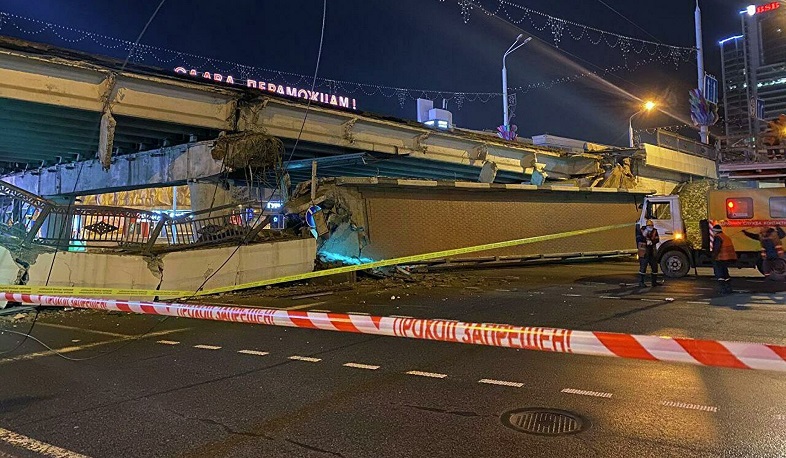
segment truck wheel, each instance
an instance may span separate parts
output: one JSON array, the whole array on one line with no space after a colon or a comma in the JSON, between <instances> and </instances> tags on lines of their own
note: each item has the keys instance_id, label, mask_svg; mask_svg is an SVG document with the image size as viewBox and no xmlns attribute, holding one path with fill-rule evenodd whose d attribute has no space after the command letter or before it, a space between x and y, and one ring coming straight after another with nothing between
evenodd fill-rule
<instances>
[{"instance_id":1,"label":"truck wheel","mask_svg":"<svg viewBox=\"0 0 786 458\"><path fill-rule=\"evenodd\" d=\"M664 275L671 278L678 278L683 277L690 271L690 264L687 256L682 251L676 250L665 252L660 261L660 266Z\"/></svg>"}]
</instances>

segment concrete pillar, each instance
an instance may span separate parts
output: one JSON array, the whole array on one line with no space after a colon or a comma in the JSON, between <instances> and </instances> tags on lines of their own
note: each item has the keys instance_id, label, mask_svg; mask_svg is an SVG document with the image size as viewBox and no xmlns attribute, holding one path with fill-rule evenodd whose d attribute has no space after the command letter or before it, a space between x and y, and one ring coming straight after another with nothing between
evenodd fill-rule
<instances>
[{"instance_id":1,"label":"concrete pillar","mask_svg":"<svg viewBox=\"0 0 786 458\"><path fill-rule=\"evenodd\" d=\"M228 191L223 183L203 182L193 182L188 184L191 198L191 209L195 212L228 205L233 204L239 204L242 200L236 191L237 188L230 186Z\"/></svg>"}]
</instances>

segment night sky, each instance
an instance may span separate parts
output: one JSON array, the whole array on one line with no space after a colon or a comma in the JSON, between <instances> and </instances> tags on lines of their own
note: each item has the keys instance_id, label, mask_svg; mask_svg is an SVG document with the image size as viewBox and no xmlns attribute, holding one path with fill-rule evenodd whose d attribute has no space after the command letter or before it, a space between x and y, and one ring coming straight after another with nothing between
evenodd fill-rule
<instances>
[{"instance_id":1,"label":"night sky","mask_svg":"<svg viewBox=\"0 0 786 458\"><path fill-rule=\"evenodd\" d=\"M583 59L569 58L582 68L565 62L565 53L556 50L549 27L539 32L526 20L517 27L475 9L466 24L457 0L329 0L320 77L401 87L455 91L500 92L501 55L520 32L539 38L507 58L510 88L572 75L591 70L626 64L633 68L645 58L635 53L624 54L617 49L563 36L559 48ZM143 43L244 64L302 74L314 73L322 15L322 0L167 0L143 38ZM547 133L619 145L627 143L627 119L639 106L624 91L642 98L656 98L671 111L688 119L687 91L696 85L696 66L695 58L676 67L673 62L651 63L605 77L625 91L585 79L518 95L514 120L523 136ZM693 0L603 0L632 21L635 26L606 7L600 0L509 0L538 11L610 31L680 46L694 46ZM34 0L0 0L1 11L133 41L160 0ZM739 33L739 14L747 3L736 0L702 0L707 71L720 76L719 39ZM494 98L487 102L448 103L457 126L475 129L492 129L501 123L501 98ZM406 118L415 118L415 100L407 100L402 109L396 97L355 95L360 109ZM124 59L118 52L97 45L88 40L69 44L48 31L29 36L6 23L0 33ZM660 114L636 120L637 127L678 125L684 123ZM498 0L477 0L484 7L495 11ZM184 63L208 71L215 70L194 59ZM522 14L514 8L508 8L517 20ZM33 31L41 28L26 22L26 28ZM175 62L158 65L171 70ZM544 19L535 19L539 27L546 25ZM65 39L78 38L79 34L65 35ZM155 63L150 55L144 63Z\"/></svg>"}]
</instances>

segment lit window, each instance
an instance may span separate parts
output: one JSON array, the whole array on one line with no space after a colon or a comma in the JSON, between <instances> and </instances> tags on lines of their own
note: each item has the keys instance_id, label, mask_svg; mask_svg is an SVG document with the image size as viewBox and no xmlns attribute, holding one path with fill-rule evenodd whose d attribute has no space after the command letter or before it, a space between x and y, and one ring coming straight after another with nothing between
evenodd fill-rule
<instances>
[{"instance_id":1,"label":"lit window","mask_svg":"<svg viewBox=\"0 0 786 458\"><path fill-rule=\"evenodd\" d=\"M726 200L726 211L728 219L753 219L753 198L730 198Z\"/></svg>"}]
</instances>

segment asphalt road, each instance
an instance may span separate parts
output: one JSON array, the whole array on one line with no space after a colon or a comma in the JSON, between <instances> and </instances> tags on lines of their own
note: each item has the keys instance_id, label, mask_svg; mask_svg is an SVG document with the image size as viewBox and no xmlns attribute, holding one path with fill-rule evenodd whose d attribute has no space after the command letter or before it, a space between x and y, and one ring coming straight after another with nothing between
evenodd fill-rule
<instances>
[{"instance_id":1,"label":"asphalt road","mask_svg":"<svg viewBox=\"0 0 786 458\"><path fill-rule=\"evenodd\" d=\"M299 456L307 457L536 456L700 456L717 457L786 456L786 373L759 372L565 354L557 354L329 332L198 321L84 311L44 311L31 334L62 353L58 357L30 339L12 353L0 355L0 457L117 457L121 456L256 457ZM786 344L786 287L756 278L737 279L734 286L747 292L716 298L710 277L686 278L655 289L634 287L636 266L625 262L451 272L411 282L365 281L353 288L303 298L303 291L266 290L261 294L216 298L214 302L297 309L454 319L469 321ZM540 408L570 412L583 422L583 430L575 434L548 436L519 432L503 424L504 413L521 408ZM1 329L27 332L30 316L18 321L0 320ZM12 350L20 336L2 332L0 351Z\"/></svg>"}]
</instances>

